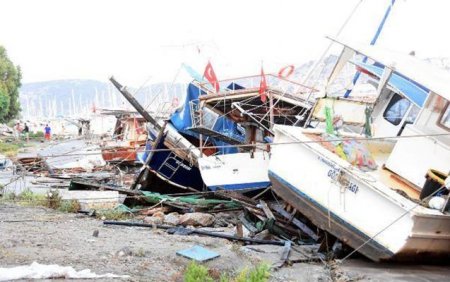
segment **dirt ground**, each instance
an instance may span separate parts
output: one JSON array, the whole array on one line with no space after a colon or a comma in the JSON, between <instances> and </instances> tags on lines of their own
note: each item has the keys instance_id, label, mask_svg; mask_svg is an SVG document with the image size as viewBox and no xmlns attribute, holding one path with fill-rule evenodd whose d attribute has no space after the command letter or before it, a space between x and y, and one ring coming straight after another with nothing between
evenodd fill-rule
<instances>
[{"instance_id":1,"label":"dirt ground","mask_svg":"<svg viewBox=\"0 0 450 282\"><path fill-rule=\"evenodd\" d=\"M163 231L143 228L103 225L102 221L84 215L63 213L41 207L23 207L0 202L0 267L9 267L30 264L34 261L44 264L58 264L62 266L71 266L78 270L89 268L98 274L110 273L130 276L129 281L182 281L182 272L190 260L175 254L179 250L199 245L220 254L218 258L205 262L206 266L220 273L225 272L234 273L245 267L250 267L262 262L273 263L279 258L281 247L275 246L243 246L224 239L194 236L169 235ZM334 272L339 278L360 281L448 281L450 271L448 266L429 266L377 264L361 259L348 260ZM332 281L332 276L328 267L320 263L297 263L272 272L270 281ZM93 236L94 230L98 230L98 237Z\"/></svg>"}]
</instances>

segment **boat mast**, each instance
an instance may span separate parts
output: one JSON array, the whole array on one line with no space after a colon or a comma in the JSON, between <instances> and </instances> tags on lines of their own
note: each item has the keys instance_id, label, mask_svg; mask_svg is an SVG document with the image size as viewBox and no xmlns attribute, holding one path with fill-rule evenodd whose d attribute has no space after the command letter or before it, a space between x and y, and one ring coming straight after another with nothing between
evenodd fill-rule
<instances>
[{"instance_id":1,"label":"boat mast","mask_svg":"<svg viewBox=\"0 0 450 282\"><path fill-rule=\"evenodd\" d=\"M114 77L111 77L110 80L113 84L119 91L128 101L142 116L146 121L151 123L156 129L161 129L161 127L159 123L145 110L139 102L135 99L131 93L129 93L125 86L123 86L118 82L116 81Z\"/></svg>"}]
</instances>

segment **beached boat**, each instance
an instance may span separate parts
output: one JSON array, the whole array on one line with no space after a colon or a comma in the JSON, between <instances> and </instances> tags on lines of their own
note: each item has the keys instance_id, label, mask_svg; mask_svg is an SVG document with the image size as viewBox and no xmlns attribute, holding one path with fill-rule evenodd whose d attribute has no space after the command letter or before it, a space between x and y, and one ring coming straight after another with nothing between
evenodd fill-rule
<instances>
[{"instance_id":1,"label":"beached boat","mask_svg":"<svg viewBox=\"0 0 450 282\"><path fill-rule=\"evenodd\" d=\"M207 94L199 97L194 111L201 114L194 116L192 126L188 129L202 135L205 140L212 137L220 139L230 144L238 145L236 147L219 150L215 154L202 156L198 159L200 171L205 185L211 190L236 190L245 191L262 189L270 186L270 181L267 174L269 162L269 152L272 133L271 129L274 124L303 125L313 105L315 90L298 83L279 76L269 74L265 76L267 83L267 88L265 92L268 98L264 103L261 99L259 84L260 76L253 76L224 80L219 83L225 87L218 93L208 93L207 87L202 87ZM243 133L236 138L236 134L229 134L233 129L229 124L239 128ZM229 123L223 122L228 119Z\"/></svg>"},{"instance_id":2,"label":"beached boat","mask_svg":"<svg viewBox=\"0 0 450 282\"><path fill-rule=\"evenodd\" d=\"M140 158L144 165L139 174L144 174L147 170L164 182L179 188L184 189L202 191L204 186L197 165L197 158L201 155L199 150L194 143L195 139L179 131L176 126L176 120L171 120L166 122L162 119L146 111L127 89L118 82L112 76L110 80L119 91L132 105L148 123L148 139L146 143L146 150ZM138 183L140 189L146 189L146 183ZM159 150L153 154L149 154L153 148ZM162 136L159 140L156 138L162 130ZM148 155L153 155L150 159Z\"/></svg>"},{"instance_id":3,"label":"beached boat","mask_svg":"<svg viewBox=\"0 0 450 282\"><path fill-rule=\"evenodd\" d=\"M386 101L375 106L372 113L375 131L390 133L384 138L368 138L354 134L324 135L322 130L311 129L289 126L275 126L275 144L288 144L272 146L269 174L275 192L317 226L333 235L343 242L374 261L387 260L427 260L431 258L450 258L450 216L448 204L448 189L442 186L450 168L450 86L450 73L433 67L411 56L388 51L377 47L339 42L345 47L338 65L347 61L355 54L361 54L373 60L373 65L362 61L352 62L379 79L380 87L387 83L382 96ZM428 191L430 180L438 178L434 190Z\"/></svg>"},{"instance_id":4,"label":"beached boat","mask_svg":"<svg viewBox=\"0 0 450 282\"><path fill-rule=\"evenodd\" d=\"M117 119L112 138L110 141L105 141L102 147L102 157L106 162L126 165L133 164L139 161L138 156L144 149L147 138L146 122L144 118L131 114L123 114L117 115Z\"/></svg>"}]
</instances>

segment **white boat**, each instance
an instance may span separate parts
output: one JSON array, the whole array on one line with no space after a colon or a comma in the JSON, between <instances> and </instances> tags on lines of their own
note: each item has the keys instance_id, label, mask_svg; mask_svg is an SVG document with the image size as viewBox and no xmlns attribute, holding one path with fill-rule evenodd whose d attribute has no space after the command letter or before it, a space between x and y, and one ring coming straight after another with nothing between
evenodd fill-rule
<instances>
[{"instance_id":1,"label":"white boat","mask_svg":"<svg viewBox=\"0 0 450 282\"><path fill-rule=\"evenodd\" d=\"M198 160L201 176L207 188L211 190L238 190L242 192L263 189L270 186L268 174L270 140L266 137L271 135L271 128L275 123L286 124L292 124L304 122L308 112L313 106L312 98L308 101L311 91L315 94L315 90L298 83L272 75L265 75L268 82L267 92L268 98L266 102L261 101L258 84L261 77L257 76L238 78L222 81L221 85L230 85L227 89L217 94L209 93L199 98L199 109L192 112L201 112L201 115L192 117L193 125L190 130L203 134L203 139L215 138L223 141L228 144L236 144L238 148L226 148L208 155L204 154ZM234 122L242 133L239 137L234 134L226 134L228 130L222 130L229 125L224 120ZM239 87L233 90L234 85ZM221 133L216 129L222 129Z\"/></svg>"},{"instance_id":2,"label":"white boat","mask_svg":"<svg viewBox=\"0 0 450 282\"><path fill-rule=\"evenodd\" d=\"M384 107L374 109L374 125L379 131L392 133L384 138L376 138L372 140L359 141L371 154L377 165L375 170L368 171L353 165L333 151L333 142L323 142L323 136L315 130L289 126L274 126L275 136L274 143L289 143L285 145L272 146L269 170L269 177L276 193L310 220L319 228L328 232L372 260L376 261L392 259L397 260L426 260L430 258L450 258L450 214L447 206L440 209L431 208L420 200L421 189L425 182L425 176L431 168L447 173L450 168L450 73L434 68L411 56L387 51L377 47L338 42L345 46L344 52L363 54L379 64L370 65L360 62L353 62L372 70L370 74L390 82L388 91L398 93L413 91L408 98L409 106L401 107L400 117L389 116L389 112L399 101L394 94L387 95L388 103L379 103ZM420 109L411 118L412 104L416 104ZM442 197L448 204L448 195ZM394 142L393 136L398 136L398 141ZM420 96L426 92L425 98Z\"/></svg>"},{"instance_id":3,"label":"white boat","mask_svg":"<svg viewBox=\"0 0 450 282\"><path fill-rule=\"evenodd\" d=\"M267 173L269 164L269 152L260 151L262 152L248 153L242 153L217 155L199 158L198 162L202 177L206 186L212 190L250 190L267 188L271 184Z\"/></svg>"}]
</instances>

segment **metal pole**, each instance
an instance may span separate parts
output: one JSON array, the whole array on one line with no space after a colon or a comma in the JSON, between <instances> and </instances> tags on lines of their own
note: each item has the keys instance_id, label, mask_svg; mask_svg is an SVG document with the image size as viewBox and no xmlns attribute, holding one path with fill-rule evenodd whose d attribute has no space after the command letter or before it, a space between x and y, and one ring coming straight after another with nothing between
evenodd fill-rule
<instances>
[{"instance_id":1,"label":"metal pole","mask_svg":"<svg viewBox=\"0 0 450 282\"><path fill-rule=\"evenodd\" d=\"M156 152L157 151L153 150L152 150L147 157L147 158L137 177L130 187L131 190L135 190L137 186L138 185L139 185L144 176L148 175L148 169L150 169L149 165L152 159ZM155 149L156 146L160 143L162 138L164 135L165 128L167 124L168 121L166 120L161 128L157 137L153 143L152 148Z\"/></svg>"},{"instance_id":2,"label":"metal pole","mask_svg":"<svg viewBox=\"0 0 450 282\"><path fill-rule=\"evenodd\" d=\"M244 242L262 244L268 244L284 246L286 241L265 240L243 237L239 237L231 235L225 234L206 231L181 227L176 227L172 226L155 224L155 225L151 224L147 224L131 222L109 221L102 222L106 225L115 225L130 226L143 227L164 229L168 230L169 229L184 231L188 234L193 234L204 235L232 240L242 241Z\"/></svg>"},{"instance_id":3,"label":"metal pole","mask_svg":"<svg viewBox=\"0 0 450 282\"><path fill-rule=\"evenodd\" d=\"M141 105L133 96L131 93L129 93L125 86L123 86L118 82L116 81L114 77L111 77L110 80L113 84L118 90L139 113L145 118L147 122L149 122L154 125L156 129L160 129L161 127L158 123Z\"/></svg>"}]
</instances>

